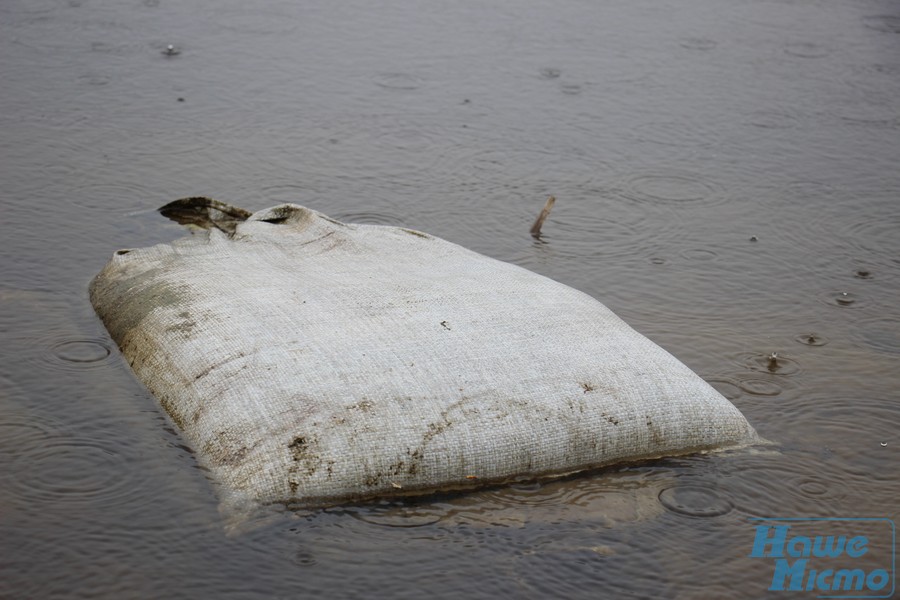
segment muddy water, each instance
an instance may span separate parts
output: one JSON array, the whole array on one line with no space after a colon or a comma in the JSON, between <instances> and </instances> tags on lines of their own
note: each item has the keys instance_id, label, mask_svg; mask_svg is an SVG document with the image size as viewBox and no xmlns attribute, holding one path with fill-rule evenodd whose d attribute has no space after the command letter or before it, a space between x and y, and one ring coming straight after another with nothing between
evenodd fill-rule
<instances>
[{"instance_id":1,"label":"muddy water","mask_svg":"<svg viewBox=\"0 0 900 600\"><path fill-rule=\"evenodd\" d=\"M895 2L716 1L435 3L225 2L6 0L0 8L0 597L385 597L761 598L772 580L772 562L750 557L756 517L896 517L900 488L900 375L900 10ZM559 482L277 516L242 536L225 537L213 486L149 394L136 382L87 304L86 285L115 249L170 241L183 233L152 210L177 196L206 194L253 210L291 200L351 222L403 224L542 273L592 294L719 388L777 448L770 453L688 457L612 469ZM526 233L548 193L559 199L539 243ZM885 554L873 549L859 566L874 569Z\"/></svg>"}]
</instances>

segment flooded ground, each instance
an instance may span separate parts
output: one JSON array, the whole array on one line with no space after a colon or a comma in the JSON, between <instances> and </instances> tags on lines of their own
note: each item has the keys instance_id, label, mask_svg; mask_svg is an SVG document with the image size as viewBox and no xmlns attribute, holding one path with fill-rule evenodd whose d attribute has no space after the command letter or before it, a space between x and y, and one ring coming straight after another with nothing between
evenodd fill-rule
<instances>
[{"instance_id":1,"label":"flooded ground","mask_svg":"<svg viewBox=\"0 0 900 600\"><path fill-rule=\"evenodd\" d=\"M751 557L757 518L896 518L900 483L900 374L900 7L894 2L741 1L478 2L198 2L83 0L6 0L0 8L0 597L231 598L269 597L670 598L814 597L812 592L769 592L774 561ZM185 195L208 195L252 210L291 200L350 222L402 224L529 268L589 293L706 378L741 409L775 451L689 457L615 468L557 482L277 516L242 536L226 537L213 486L147 391L135 380L87 303L87 284L116 249L169 241L184 233L153 210ZM870 553L841 565L875 571L889 558L874 529ZM559 199L538 243L527 230L549 193Z\"/></svg>"}]
</instances>

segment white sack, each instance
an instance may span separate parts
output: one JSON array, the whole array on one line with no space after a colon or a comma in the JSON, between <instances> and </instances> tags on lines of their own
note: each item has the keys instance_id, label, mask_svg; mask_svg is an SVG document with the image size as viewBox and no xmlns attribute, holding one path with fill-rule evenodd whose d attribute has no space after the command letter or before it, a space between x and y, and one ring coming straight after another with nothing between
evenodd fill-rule
<instances>
[{"instance_id":1,"label":"white sack","mask_svg":"<svg viewBox=\"0 0 900 600\"><path fill-rule=\"evenodd\" d=\"M314 505L568 473L611 463L743 444L757 440L752 427L732 404L671 355L635 331L592 297L532 272L481 255L423 233L392 227L343 224L301 206L283 205L256 213L237 225L232 236L216 229L168 244L117 252L91 285L91 302L141 381L152 391L219 483L225 505L287 502Z\"/></svg>"}]
</instances>

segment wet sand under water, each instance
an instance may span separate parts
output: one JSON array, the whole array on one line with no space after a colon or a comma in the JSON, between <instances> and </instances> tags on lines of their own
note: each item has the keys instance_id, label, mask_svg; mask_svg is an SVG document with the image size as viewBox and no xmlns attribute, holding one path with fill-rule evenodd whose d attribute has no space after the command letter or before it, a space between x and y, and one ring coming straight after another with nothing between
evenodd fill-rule
<instances>
[{"instance_id":1,"label":"wet sand under water","mask_svg":"<svg viewBox=\"0 0 900 600\"><path fill-rule=\"evenodd\" d=\"M244 2L193 3L29 0L0 4L0 528L0 597L327 597L708 598L814 597L815 593L768 592L774 562L750 556L758 517L897 518L900 324L900 10L891 2L551 2L415 4ZM704 377L740 408L762 436L777 443L773 450L684 457L613 468L555 482L281 515L240 536L226 537L213 486L152 398L136 381L87 303L86 284L116 249L170 241L184 233L153 211L171 199L199 193L252 209L292 200L349 222L404 225L531 269L589 293ZM559 200L538 242L527 231L549 193ZM874 570L886 561L875 531L870 553L848 566Z\"/></svg>"}]
</instances>

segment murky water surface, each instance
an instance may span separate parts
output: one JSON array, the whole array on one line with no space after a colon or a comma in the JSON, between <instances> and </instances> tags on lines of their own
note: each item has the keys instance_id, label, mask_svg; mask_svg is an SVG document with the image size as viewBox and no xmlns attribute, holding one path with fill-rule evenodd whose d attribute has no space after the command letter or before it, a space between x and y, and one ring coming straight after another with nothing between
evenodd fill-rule
<instances>
[{"instance_id":1,"label":"murky water surface","mask_svg":"<svg viewBox=\"0 0 900 600\"><path fill-rule=\"evenodd\" d=\"M852 2L703 0L628 2L386 2L5 0L0 9L0 597L197 598L201 597L760 598L768 594L773 562L750 557L756 517L896 517L900 488L900 304L900 5L878 0ZM184 233L153 210L173 198L203 193L253 210L290 200L351 222L397 224L429 232L494 257L514 262L592 294L718 387L775 446L770 452L686 457L612 469L560 481L424 499L276 515L242 536L225 537L213 485L150 395L137 383L88 305L86 284L116 249L169 241ZM559 199L538 243L526 232L549 193ZM876 566L875 550L859 565Z\"/></svg>"}]
</instances>

